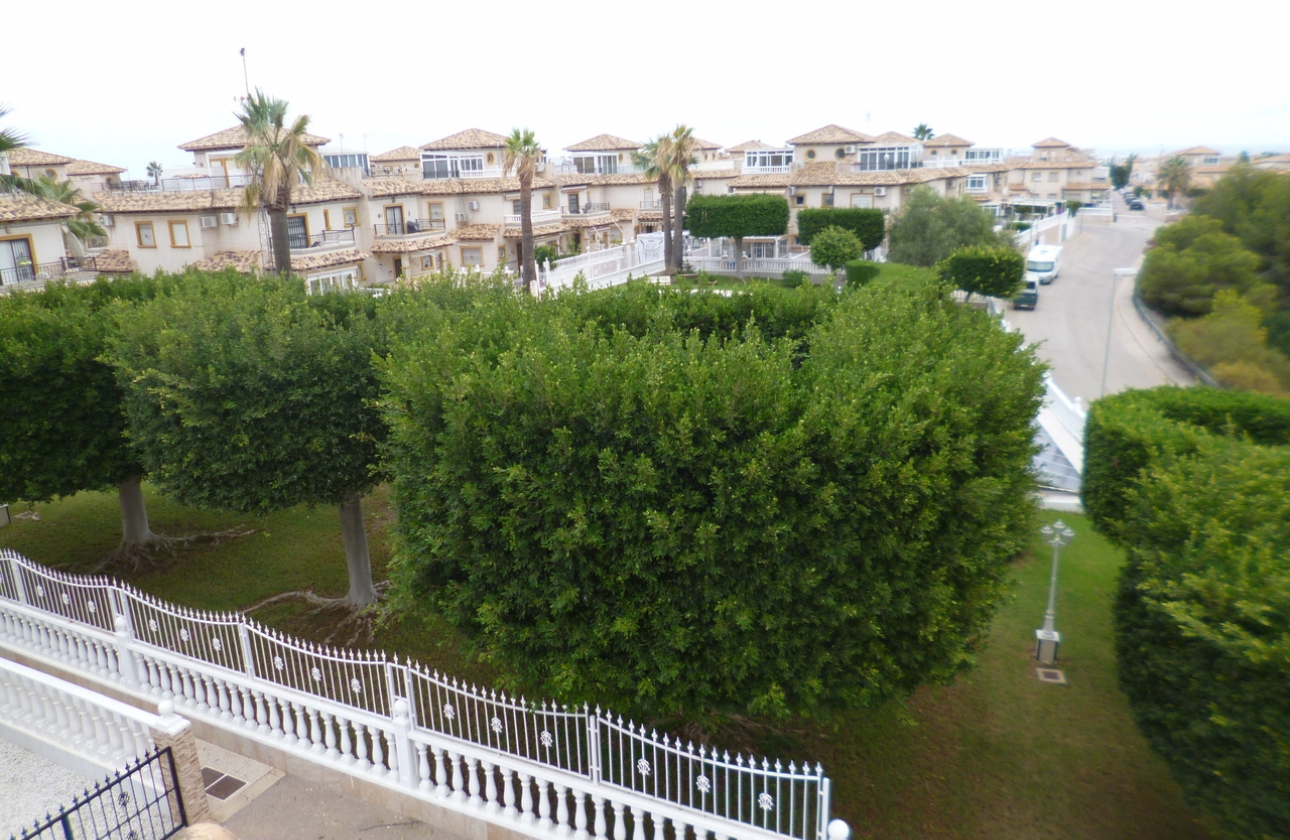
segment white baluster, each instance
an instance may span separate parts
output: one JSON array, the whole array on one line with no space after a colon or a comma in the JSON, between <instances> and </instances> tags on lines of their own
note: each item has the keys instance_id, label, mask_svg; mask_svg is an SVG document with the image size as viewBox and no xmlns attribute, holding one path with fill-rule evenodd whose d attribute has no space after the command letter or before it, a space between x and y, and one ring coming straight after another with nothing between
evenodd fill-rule
<instances>
[{"instance_id":1,"label":"white baluster","mask_svg":"<svg viewBox=\"0 0 1290 840\"><path fill-rule=\"evenodd\" d=\"M594 834L595 840L606 840L607 836L606 832L607 826L605 812L605 802L603 797L596 795L592 797L594 809Z\"/></svg>"},{"instance_id":2,"label":"white baluster","mask_svg":"<svg viewBox=\"0 0 1290 840\"><path fill-rule=\"evenodd\" d=\"M309 725L309 747L311 751L318 752L323 752L325 748L322 742L322 735L320 727L318 711L312 707L308 709Z\"/></svg>"},{"instance_id":3,"label":"white baluster","mask_svg":"<svg viewBox=\"0 0 1290 840\"><path fill-rule=\"evenodd\" d=\"M633 807L631 813L633 825L632 836L632 840L646 840L644 826L646 813L637 807Z\"/></svg>"},{"instance_id":4,"label":"white baluster","mask_svg":"<svg viewBox=\"0 0 1290 840\"><path fill-rule=\"evenodd\" d=\"M482 761L481 766L485 781L485 798L488 811L495 813L500 810L498 802L498 792L496 780L495 766L487 761Z\"/></svg>"},{"instance_id":5,"label":"white baluster","mask_svg":"<svg viewBox=\"0 0 1290 840\"><path fill-rule=\"evenodd\" d=\"M290 712L293 716L294 731L296 738L296 743L308 746L309 729L306 711L303 705L292 702L290 704Z\"/></svg>"},{"instance_id":6,"label":"white baluster","mask_svg":"<svg viewBox=\"0 0 1290 840\"><path fill-rule=\"evenodd\" d=\"M665 830L666 818L657 813L652 814L653 830L653 840L665 840Z\"/></svg>"},{"instance_id":7,"label":"white baluster","mask_svg":"<svg viewBox=\"0 0 1290 840\"><path fill-rule=\"evenodd\" d=\"M435 769L435 793L436 797L443 798L447 797L451 792L447 770L444 764L444 749L432 746L432 750L434 755Z\"/></svg>"},{"instance_id":8,"label":"white baluster","mask_svg":"<svg viewBox=\"0 0 1290 840\"><path fill-rule=\"evenodd\" d=\"M483 803L482 797L480 795L480 781L476 769L478 762L476 758L470 757L466 757L469 793L467 804L473 807L481 807Z\"/></svg>"},{"instance_id":9,"label":"white baluster","mask_svg":"<svg viewBox=\"0 0 1290 840\"><path fill-rule=\"evenodd\" d=\"M357 755L357 763L361 769L367 769L369 764L368 759L368 754L367 741L365 733L365 726L360 722L354 721Z\"/></svg>"},{"instance_id":10,"label":"white baluster","mask_svg":"<svg viewBox=\"0 0 1290 840\"><path fill-rule=\"evenodd\" d=\"M375 727L369 727L372 743L372 771L378 776L383 776L387 773L384 756L382 740L383 734L379 728Z\"/></svg>"},{"instance_id":11,"label":"white baluster","mask_svg":"<svg viewBox=\"0 0 1290 840\"><path fill-rule=\"evenodd\" d=\"M333 723L333 715L324 711L322 714L327 757L334 759L338 758L340 754L336 747L336 738Z\"/></svg>"},{"instance_id":12,"label":"white baluster","mask_svg":"<svg viewBox=\"0 0 1290 840\"><path fill-rule=\"evenodd\" d=\"M417 753L418 775L418 791L427 792L431 790L432 786L430 775L430 765L427 753L428 749L424 743L416 742L415 747Z\"/></svg>"},{"instance_id":13,"label":"white baluster","mask_svg":"<svg viewBox=\"0 0 1290 840\"><path fill-rule=\"evenodd\" d=\"M587 831L588 819L585 800L586 794L581 791L574 791L574 814L576 830L574 834L575 840L586 840L589 836Z\"/></svg>"},{"instance_id":14,"label":"white baluster","mask_svg":"<svg viewBox=\"0 0 1290 840\"><path fill-rule=\"evenodd\" d=\"M566 836L571 833L570 822L570 817L568 807L568 788L562 785L555 784L557 809L556 816L556 833L561 836Z\"/></svg>"},{"instance_id":15,"label":"white baluster","mask_svg":"<svg viewBox=\"0 0 1290 840\"><path fill-rule=\"evenodd\" d=\"M269 716L265 704L264 693L257 689L251 689L254 697L257 726L257 730L261 733L267 733L271 731L269 724Z\"/></svg>"},{"instance_id":16,"label":"white baluster","mask_svg":"<svg viewBox=\"0 0 1290 840\"><path fill-rule=\"evenodd\" d=\"M338 716L337 721L340 733L342 760L346 765L352 765L355 761L353 750L353 744L351 734L351 724L349 720Z\"/></svg>"},{"instance_id":17,"label":"white baluster","mask_svg":"<svg viewBox=\"0 0 1290 840\"><path fill-rule=\"evenodd\" d=\"M616 801L611 803L614 816L613 840L626 840L627 837L626 826L624 819L624 809L622 804Z\"/></svg>"},{"instance_id":18,"label":"white baluster","mask_svg":"<svg viewBox=\"0 0 1290 840\"><path fill-rule=\"evenodd\" d=\"M223 679L216 679L217 698L220 710L220 719L229 720L233 718L229 696L228 687Z\"/></svg>"},{"instance_id":19,"label":"white baluster","mask_svg":"<svg viewBox=\"0 0 1290 840\"><path fill-rule=\"evenodd\" d=\"M455 801L464 802L467 797L465 789L465 782L462 769L462 761L461 756L454 752L448 753L452 771L452 786L453 790L452 797Z\"/></svg>"}]
</instances>

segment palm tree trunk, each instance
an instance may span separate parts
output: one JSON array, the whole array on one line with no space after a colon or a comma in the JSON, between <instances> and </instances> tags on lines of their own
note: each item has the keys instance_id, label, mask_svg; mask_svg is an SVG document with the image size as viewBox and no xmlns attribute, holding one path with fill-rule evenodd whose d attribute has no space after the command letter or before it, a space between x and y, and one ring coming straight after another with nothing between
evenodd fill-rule
<instances>
[{"instance_id":1,"label":"palm tree trunk","mask_svg":"<svg viewBox=\"0 0 1290 840\"><path fill-rule=\"evenodd\" d=\"M686 202L686 188L682 182L675 187L674 218L671 235L673 240L672 254L673 260L672 267L678 275L683 269L684 253L683 229L684 225L684 210Z\"/></svg>"},{"instance_id":2,"label":"palm tree trunk","mask_svg":"<svg viewBox=\"0 0 1290 840\"><path fill-rule=\"evenodd\" d=\"M273 270L277 273L285 276L291 273L290 252L290 245L287 218L287 212L285 207L270 207L268 211L270 226L271 251L273 259Z\"/></svg>"},{"instance_id":3,"label":"palm tree trunk","mask_svg":"<svg viewBox=\"0 0 1290 840\"><path fill-rule=\"evenodd\" d=\"M669 272L672 270L673 258L673 245L672 238L669 234L671 224L672 200L671 179L665 175L659 175L659 188L663 209L664 255L665 270Z\"/></svg>"},{"instance_id":4,"label":"palm tree trunk","mask_svg":"<svg viewBox=\"0 0 1290 840\"><path fill-rule=\"evenodd\" d=\"M536 272L534 257L534 239L531 212L531 192L532 186L531 177L520 176L521 199L521 249L520 260L522 280L525 292L531 294Z\"/></svg>"}]
</instances>

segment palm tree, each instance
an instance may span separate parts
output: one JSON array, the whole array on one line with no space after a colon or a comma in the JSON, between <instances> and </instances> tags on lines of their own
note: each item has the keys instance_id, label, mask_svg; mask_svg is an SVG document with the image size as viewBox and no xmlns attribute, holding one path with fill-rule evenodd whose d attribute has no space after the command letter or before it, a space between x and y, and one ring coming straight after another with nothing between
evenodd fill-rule
<instances>
[{"instance_id":1,"label":"palm tree","mask_svg":"<svg viewBox=\"0 0 1290 840\"><path fill-rule=\"evenodd\" d=\"M1167 195L1169 208L1173 208L1175 195L1186 192L1191 187L1191 171L1189 163L1180 156L1174 156L1160 165L1157 172L1157 179L1161 188L1165 190Z\"/></svg>"},{"instance_id":2,"label":"palm tree","mask_svg":"<svg viewBox=\"0 0 1290 840\"><path fill-rule=\"evenodd\" d=\"M71 180L60 182L48 176L43 176L38 180L42 197L74 207L80 212L66 222L69 230L83 245L90 236L105 236L106 233L98 223L95 215L100 208L96 203L85 198L78 188L74 187Z\"/></svg>"},{"instance_id":3,"label":"palm tree","mask_svg":"<svg viewBox=\"0 0 1290 840\"><path fill-rule=\"evenodd\" d=\"M538 161L542 153L532 130L515 128L506 139L503 167L504 173L515 172L520 182L521 206L521 251L519 261L524 290L531 293L536 277L531 203L532 187Z\"/></svg>"},{"instance_id":4,"label":"palm tree","mask_svg":"<svg viewBox=\"0 0 1290 840\"><path fill-rule=\"evenodd\" d=\"M4 166L0 168L0 192L20 191L43 198L48 198L39 181L25 178L12 174L6 162ZM28 146L28 136L10 128L0 129L0 158L5 157L9 151ZM0 105L0 120L10 113L8 106Z\"/></svg>"},{"instance_id":5,"label":"palm tree","mask_svg":"<svg viewBox=\"0 0 1290 840\"><path fill-rule=\"evenodd\" d=\"M686 186L690 179L690 168L695 162L696 141L693 135L693 129L682 124L676 127L671 136L671 146L669 160L669 173L675 191L674 212L671 235L672 239L671 261L669 267L679 273L683 267L683 244L684 210L686 202Z\"/></svg>"},{"instance_id":6,"label":"palm tree","mask_svg":"<svg viewBox=\"0 0 1290 840\"><path fill-rule=\"evenodd\" d=\"M647 180L656 179L662 205L664 237L664 264L670 269L673 263L673 245L672 238L668 233L670 228L672 197L671 168L670 167L672 138L665 134L648 142L639 150L633 153L633 161L641 169Z\"/></svg>"},{"instance_id":7,"label":"palm tree","mask_svg":"<svg viewBox=\"0 0 1290 840\"><path fill-rule=\"evenodd\" d=\"M242 209L250 214L262 208L268 213L274 270L283 275L290 273L290 247L287 218L294 185L302 179L306 184L312 184L312 170L323 166L323 160L316 150L305 142L309 120L307 115L300 116L287 126L287 101L268 98L258 87L256 93L243 101L243 112L237 115L246 135L246 145L233 160L250 173L251 179L243 191Z\"/></svg>"},{"instance_id":8,"label":"palm tree","mask_svg":"<svg viewBox=\"0 0 1290 840\"><path fill-rule=\"evenodd\" d=\"M924 122L913 128L913 138L919 141L924 141L932 139L935 135L933 129Z\"/></svg>"},{"instance_id":9,"label":"palm tree","mask_svg":"<svg viewBox=\"0 0 1290 840\"><path fill-rule=\"evenodd\" d=\"M162 165L158 162L154 161L147 164L146 175L154 180L154 186L159 186L159 181L163 171Z\"/></svg>"}]
</instances>

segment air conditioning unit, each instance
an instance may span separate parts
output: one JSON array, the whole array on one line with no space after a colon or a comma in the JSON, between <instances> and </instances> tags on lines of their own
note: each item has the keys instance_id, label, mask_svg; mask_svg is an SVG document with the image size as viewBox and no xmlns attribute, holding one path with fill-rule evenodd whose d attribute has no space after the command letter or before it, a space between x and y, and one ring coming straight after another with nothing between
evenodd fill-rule
<instances>
[{"instance_id":1,"label":"air conditioning unit","mask_svg":"<svg viewBox=\"0 0 1290 840\"><path fill-rule=\"evenodd\" d=\"M468 209L472 211L479 211L479 202L475 200L471 200L467 202Z\"/></svg>"},{"instance_id":2,"label":"air conditioning unit","mask_svg":"<svg viewBox=\"0 0 1290 840\"><path fill-rule=\"evenodd\" d=\"M845 148L845 153L850 154L855 154L857 149L856 145L846 145Z\"/></svg>"},{"instance_id":3,"label":"air conditioning unit","mask_svg":"<svg viewBox=\"0 0 1290 840\"><path fill-rule=\"evenodd\" d=\"M794 186L790 186L789 191L789 195L792 196L796 195L796 187Z\"/></svg>"},{"instance_id":4,"label":"air conditioning unit","mask_svg":"<svg viewBox=\"0 0 1290 840\"><path fill-rule=\"evenodd\" d=\"M233 212L225 212L220 214L219 219L221 224L228 225L238 225L238 214Z\"/></svg>"},{"instance_id":5,"label":"air conditioning unit","mask_svg":"<svg viewBox=\"0 0 1290 840\"><path fill-rule=\"evenodd\" d=\"M467 218L467 214L463 212L457 212L454 217L456 222L464 222Z\"/></svg>"},{"instance_id":6,"label":"air conditioning unit","mask_svg":"<svg viewBox=\"0 0 1290 840\"><path fill-rule=\"evenodd\" d=\"M100 225L103 227L112 227L114 224L114 218L110 215L100 215L98 220Z\"/></svg>"},{"instance_id":7,"label":"air conditioning unit","mask_svg":"<svg viewBox=\"0 0 1290 840\"><path fill-rule=\"evenodd\" d=\"M209 216L200 216L200 225L202 229L213 228L218 226L218 217L211 215Z\"/></svg>"},{"instance_id":8,"label":"air conditioning unit","mask_svg":"<svg viewBox=\"0 0 1290 840\"><path fill-rule=\"evenodd\" d=\"M887 191L885 187L874 187L874 195L880 197L885 196Z\"/></svg>"}]
</instances>

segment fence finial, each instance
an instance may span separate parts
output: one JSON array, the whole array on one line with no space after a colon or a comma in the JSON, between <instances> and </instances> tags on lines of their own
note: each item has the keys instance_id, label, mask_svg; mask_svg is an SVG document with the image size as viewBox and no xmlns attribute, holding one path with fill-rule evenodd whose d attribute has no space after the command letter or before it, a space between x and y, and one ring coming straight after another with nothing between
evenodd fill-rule
<instances>
[{"instance_id":1,"label":"fence finial","mask_svg":"<svg viewBox=\"0 0 1290 840\"><path fill-rule=\"evenodd\" d=\"M833 819L828 825L828 836L829 840L849 840L851 834L851 830L848 824L844 820L838 819Z\"/></svg>"}]
</instances>

